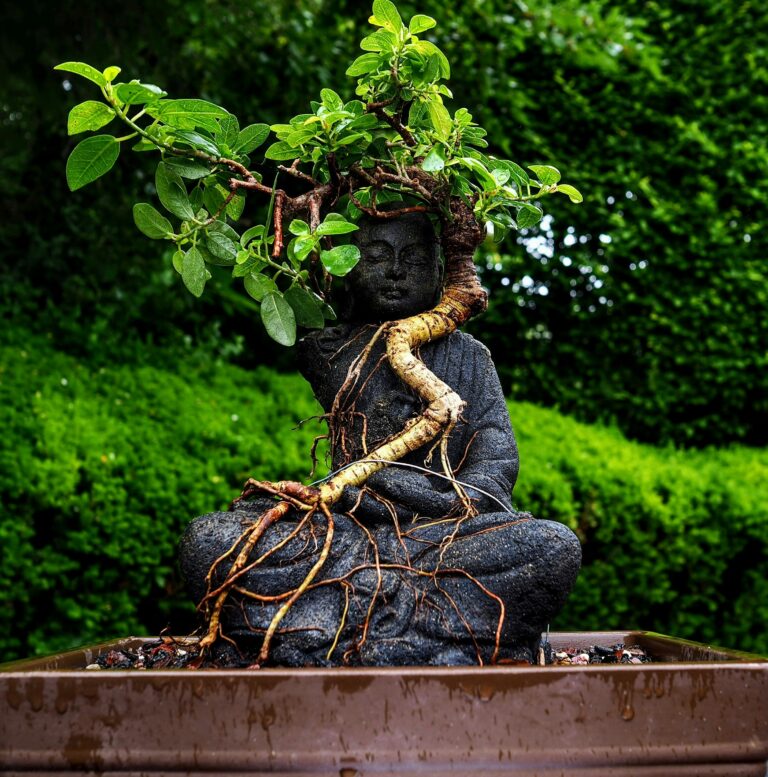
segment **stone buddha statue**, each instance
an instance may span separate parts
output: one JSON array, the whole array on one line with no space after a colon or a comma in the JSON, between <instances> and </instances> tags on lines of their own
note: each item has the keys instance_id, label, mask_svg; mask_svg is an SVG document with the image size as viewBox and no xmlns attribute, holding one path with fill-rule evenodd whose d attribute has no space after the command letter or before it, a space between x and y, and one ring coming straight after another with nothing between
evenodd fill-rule
<instances>
[{"instance_id":1,"label":"stone buddha statue","mask_svg":"<svg viewBox=\"0 0 768 777\"><path fill-rule=\"evenodd\" d=\"M518 472L518 452L501 387L488 350L472 337L459 331L422 347L418 356L466 401L466 407L446 446L450 469L463 490L464 500L447 475L440 453L431 444L372 476L363 489L348 488L334 508L335 531L329 557L317 578L284 619L271 647L272 662L279 665L460 665L535 658L542 632L562 607L578 575L582 551L575 535L561 523L538 519L512 509L511 494ZM308 335L300 344L301 369L326 413L335 412L334 470L354 461L400 430L421 411L421 400L393 374L384 358L383 337L369 350L357 380L350 387L347 376L381 322L403 318L431 308L439 297L441 274L438 244L429 218L419 213L388 219L363 218L354 237L362 258L347 278L343 323ZM223 630L245 654L258 649L260 638L280 603L268 600L298 586L318 557L326 526L321 513L300 527L298 514L271 527L255 548L253 559L268 554L262 563L245 574L239 587L261 598L232 592L222 615ZM206 593L206 576L213 562L230 548L250 521L275 502L259 497L227 513L213 513L194 520L181 540L180 563L191 596L199 602ZM227 572L224 565L213 577L215 584Z\"/></svg>"}]
</instances>

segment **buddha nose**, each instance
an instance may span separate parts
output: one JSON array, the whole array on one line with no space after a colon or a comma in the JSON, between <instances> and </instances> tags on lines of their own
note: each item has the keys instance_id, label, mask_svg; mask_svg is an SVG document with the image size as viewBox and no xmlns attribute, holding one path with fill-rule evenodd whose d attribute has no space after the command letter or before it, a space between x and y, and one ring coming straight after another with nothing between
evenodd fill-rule
<instances>
[{"instance_id":1,"label":"buddha nose","mask_svg":"<svg viewBox=\"0 0 768 777\"><path fill-rule=\"evenodd\" d=\"M390 278L401 278L404 270L403 255L395 253L392 259L388 266L387 275Z\"/></svg>"}]
</instances>

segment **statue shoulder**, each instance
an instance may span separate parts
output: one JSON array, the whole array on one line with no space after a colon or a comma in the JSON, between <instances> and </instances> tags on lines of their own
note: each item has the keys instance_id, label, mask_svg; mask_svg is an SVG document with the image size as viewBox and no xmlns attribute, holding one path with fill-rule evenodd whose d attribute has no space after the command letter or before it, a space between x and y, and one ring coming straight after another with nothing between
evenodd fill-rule
<instances>
[{"instance_id":1,"label":"statue shoulder","mask_svg":"<svg viewBox=\"0 0 768 777\"><path fill-rule=\"evenodd\" d=\"M471 335L459 330L450 334L445 340L445 347L448 358L453 359L460 357L461 361L468 366L476 367L489 365L493 368L493 362L490 351L483 343L476 339Z\"/></svg>"},{"instance_id":2,"label":"statue shoulder","mask_svg":"<svg viewBox=\"0 0 768 777\"><path fill-rule=\"evenodd\" d=\"M314 331L303 337L297 344L297 354L300 371L304 376L315 388L325 380L330 369L337 368L349 358L346 352L351 349L345 347L356 342L356 334L361 328L348 323L342 323L337 325Z\"/></svg>"}]
</instances>

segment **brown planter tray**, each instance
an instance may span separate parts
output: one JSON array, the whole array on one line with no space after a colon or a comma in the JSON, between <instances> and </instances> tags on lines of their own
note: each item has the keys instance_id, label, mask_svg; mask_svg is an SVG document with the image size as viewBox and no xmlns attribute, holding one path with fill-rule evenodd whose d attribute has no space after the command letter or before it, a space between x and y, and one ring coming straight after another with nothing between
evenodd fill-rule
<instances>
[{"instance_id":1,"label":"brown planter tray","mask_svg":"<svg viewBox=\"0 0 768 777\"><path fill-rule=\"evenodd\" d=\"M1 665L0 688L5 707L0 720L0 762L6 773L45 774L57 773L162 774L240 773L350 777L386 773L404 775L588 775L687 775L699 777L752 775L765 777L768 758L768 659L643 631L551 633L552 647L624 644L641 646L661 662L629 665L321 669L85 671L81 668L107 649L136 647L143 639L131 638L48 657Z\"/></svg>"}]
</instances>

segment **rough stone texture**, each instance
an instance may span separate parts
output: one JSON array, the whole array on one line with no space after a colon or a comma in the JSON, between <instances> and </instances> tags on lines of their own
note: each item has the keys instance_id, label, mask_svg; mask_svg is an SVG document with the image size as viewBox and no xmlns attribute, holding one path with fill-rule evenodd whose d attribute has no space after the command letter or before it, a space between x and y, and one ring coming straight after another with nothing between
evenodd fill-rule
<instances>
[{"instance_id":1,"label":"rough stone texture","mask_svg":"<svg viewBox=\"0 0 768 777\"><path fill-rule=\"evenodd\" d=\"M330 557L313 586L289 612L273 644L272 662L289 666L338 664L391 665L424 664L468 664L491 660L503 605L500 659L532 660L542 631L562 606L578 574L581 556L578 539L566 526L513 511L509 497L518 472L518 454L504 399L489 351L470 336L459 332L424 346L419 354L428 367L468 402L462 418L450 438L447 454L458 479L465 484L479 514L462 520L458 497L447 479L396 465L372 476L363 495L350 488L334 509L335 533ZM440 286L435 236L426 217L408 217L394 221L364 223L356 237L364 258L347 279L348 298L352 300L345 323L308 336L301 345L302 370L326 411L330 410L355 357L365 347L380 321L403 317L431 307ZM422 409L419 398L400 382L382 358L384 345L380 341L368 357L357 391L343 397L341 421L347 424L349 448L335 451L335 468L362 455L364 431L368 450L398 431ZM233 513L211 513L192 522L181 542L181 568L195 602L205 596L205 576L214 560L233 545L246 525L271 504L262 498ZM240 586L263 596L280 595L300 584L313 564L325 535L325 518L318 516L258 567L243 577ZM224 631L247 653L257 649L263 633L278 605L232 594L223 614ZM273 527L257 546L252 557L257 558L297 529L296 515ZM442 473L439 453L421 449L402 462ZM214 583L223 579L227 565L222 565Z\"/></svg>"}]
</instances>

